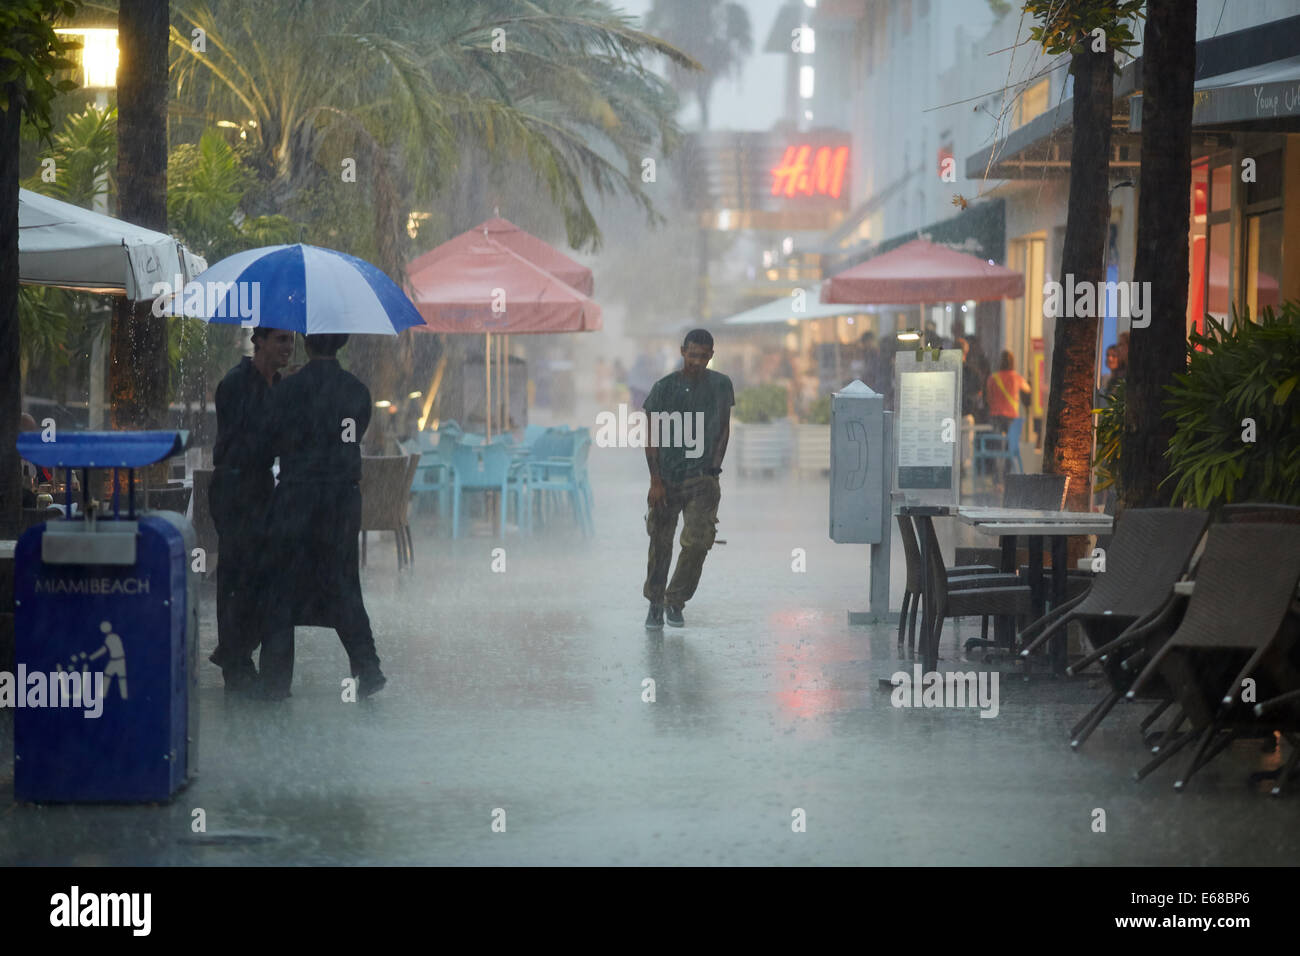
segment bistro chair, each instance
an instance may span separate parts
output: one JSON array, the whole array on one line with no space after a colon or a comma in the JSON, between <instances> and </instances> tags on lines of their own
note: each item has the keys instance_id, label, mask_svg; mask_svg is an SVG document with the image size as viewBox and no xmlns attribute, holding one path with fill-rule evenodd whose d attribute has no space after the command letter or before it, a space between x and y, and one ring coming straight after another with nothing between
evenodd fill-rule
<instances>
[{"instance_id":1,"label":"bistro chair","mask_svg":"<svg viewBox=\"0 0 1300 956\"><path fill-rule=\"evenodd\" d=\"M1173 585L1187 570L1191 556L1208 522L1208 513L1202 509L1129 509L1117 522L1107 559L1107 570L1095 576L1088 590L1051 611L1025 629L1021 636L1026 642L1020 656L1027 657L1059 630L1072 621L1080 621L1087 629L1091 626L1108 629L1112 638L1126 627L1158 612L1171 593ZM1102 643L1094 633L1089 639L1094 647Z\"/></svg>"},{"instance_id":2,"label":"bistro chair","mask_svg":"<svg viewBox=\"0 0 1300 956\"><path fill-rule=\"evenodd\" d=\"M922 637L926 651L926 668L931 671L937 667L938 649L944 619L950 617L956 618L967 616L1025 618L1032 611L1032 595L1029 586L1004 581L1015 577L994 574L948 577L932 520L927 517L918 517L917 525L927 537L928 587L925 615L931 630L926 634L924 620Z\"/></svg>"},{"instance_id":3,"label":"bistro chair","mask_svg":"<svg viewBox=\"0 0 1300 956\"><path fill-rule=\"evenodd\" d=\"M904 552L906 565L906 580L904 597L899 622L898 647L903 648L905 628L907 635L907 646L910 653L915 647L917 608L921 604L926 582L921 553L912 517L905 515L896 515L896 519ZM990 575L1003 579L1009 576L996 574L996 566L989 564L946 567L945 571L947 578ZM922 629L923 638L927 631L929 616L927 611ZM987 617L982 615L982 634L987 634ZM918 523L925 519L917 518Z\"/></svg>"},{"instance_id":4,"label":"bistro chair","mask_svg":"<svg viewBox=\"0 0 1300 956\"><path fill-rule=\"evenodd\" d=\"M515 467L511 450L504 444L492 443L475 446L463 444L454 448L453 461L455 488L453 492L453 521L457 536L459 531L459 512L464 492L483 492L486 504L488 492L499 492L498 534L505 537L508 500L512 492L516 502L516 515L521 531L530 528L526 505L528 491L526 473Z\"/></svg>"},{"instance_id":5,"label":"bistro chair","mask_svg":"<svg viewBox=\"0 0 1300 956\"><path fill-rule=\"evenodd\" d=\"M1238 737L1300 732L1300 707L1291 699L1258 713L1253 701L1243 701L1242 685L1248 678L1254 681L1257 695L1279 698L1300 688L1300 624L1294 595L1300 579L1300 537L1291 525L1241 522L1214 525L1210 529L1195 588L1179 627L1137 677L1127 695L1135 698L1157 674L1172 688L1198 742L1193 758L1174 786L1181 791L1191 777ZM1297 764L1296 738L1287 736L1294 749L1278 776L1277 794Z\"/></svg>"},{"instance_id":6,"label":"bistro chair","mask_svg":"<svg viewBox=\"0 0 1300 956\"><path fill-rule=\"evenodd\" d=\"M1019 508L1048 511L1060 511L1064 509L1069 483L1069 475L1013 474L1005 477L1001 506L1008 508ZM1001 549L996 547L958 547L955 554L957 564L991 564L999 568L1001 564ZM1028 561L1027 554L1023 562L1017 558L1018 565Z\"/></svg>"},{"instance_id":7,"label":"bistro chair","mask_svg":"<svg viewBox=\"0 0 1300 956\"><path fill-rule=\"evenodd\" d=\"M361 566L366 564L368 531L391 531L394 535L399 571L413 563L413 547L410 534L408 516L411 485L419 464L419 456L363 457L360 487L362 500L361 517Z\"/></svg>"},{"instance_id":8,"label":"bistro chair","mask_svg":"<svg viewBox=\"0 0 1300 956\"><path fill-rule=\"evenodd\" d=\"M1015 472L1020 473L1024 471L1020 453L1020 444L1024 418L1018 417L1010 421L1008 431L1004 434L996 431L990 432L979 432L974 435L974 462L977 472L982 462L990 463L1003 460L1008 461Z\"/></svg>"}]
</instances>

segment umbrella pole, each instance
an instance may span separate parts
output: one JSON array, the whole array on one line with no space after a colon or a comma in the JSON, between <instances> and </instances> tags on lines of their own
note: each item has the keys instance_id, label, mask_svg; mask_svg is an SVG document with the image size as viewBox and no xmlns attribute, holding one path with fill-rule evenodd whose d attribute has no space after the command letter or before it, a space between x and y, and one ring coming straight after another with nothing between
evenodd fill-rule
<instances>
[{"instance_id":1,"label":"umbrella pole","mask_svg":"<svg viewBox=\"0 0 1300 956\"><path fill-rule=\"evenodd\" d=\"M485 333L485 412L486 420L485 424L486 440L490 441L491 437L492 403L491 388L491 368L490 364L491 354L491 333Z\"/></svg>"},{"instance_id":2,"label":"umbrella pole","mask_svg":"<svg viewBox=\"0 0 1300 956\"><path fill-rule=\"evenodd\" d=\"M503 428L507 430L510 428L510 390L509 377L510 373L509 358L509 339L507 333L503 337L504 386L505 397L504 406Z\"/></svg>"}]
</instances>

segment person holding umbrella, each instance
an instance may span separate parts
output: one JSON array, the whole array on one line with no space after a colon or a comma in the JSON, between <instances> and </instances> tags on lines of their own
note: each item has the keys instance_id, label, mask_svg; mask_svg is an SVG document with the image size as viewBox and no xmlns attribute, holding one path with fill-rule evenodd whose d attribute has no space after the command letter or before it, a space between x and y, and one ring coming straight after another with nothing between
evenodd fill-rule
<instances>
[{"instance_id":1,"label":"person holding umbrella","mask_svg":"<svg viewBox=\"0 0 1300 956\"><path fill-rule=\"evenodd\" d=\"M290 697L294 652L293 624L333 627L346 650L359 697L369 697L386 685L361 592L358 539L361 522L361 440L371 416L371 394L361 381L338 365L337 352L347 343L347 334L306 335L307 365L280 385L273 394L266 432L266 455L280 457L279 483L274 493L268 531L269 575L275 583L275 600L267 607L268 626L260 661L261 696L275 700Z\"/></svg>"},{"instance_id":2,"label":"person holding umbrella","mask_svg":"<svg viewBox=\"0 0 1300 956\"><path fill-rule=\"evenodd\" d=\"M337 365L337 354L351 334L393 335L425 322L404 292L373 264L335 250L295 243L241 251L211 266L194 280L208 295L171 295L161 311L227 324L244 324L306 335L308 364L274 388L255 456L268 465L279 455L281 480L273 495L259 573L266 587L261 658L255 695L278 700L289 696L293 669L293 626L299 624L334 627L346 649L360 696L370 696L386 684L361 594L359 567L361 440L370 421L371 397L367 386Z\"/></svg>"},{"instance_id":3,"label":"person holding umbrella","mask_svg":"<svg viewBox=\"0 0 1300 956\"><path fill-rule=\"evenodd\" d=\"M275 482L271 472L272 458L263 455L260 431L265 423L267 400L294 351L293 332L262 327L252 330L253 357L244 357L222 380L215 391L217 435L213 452L214 471L209 492L209 508L218 535L220 559L217 570L217 611L218 645L210 660L222 668L227 692L237 693L253 688L256 675L251 653L262 642L258 561L265 544L265 524Z\"/></svg>"}]
</instances>

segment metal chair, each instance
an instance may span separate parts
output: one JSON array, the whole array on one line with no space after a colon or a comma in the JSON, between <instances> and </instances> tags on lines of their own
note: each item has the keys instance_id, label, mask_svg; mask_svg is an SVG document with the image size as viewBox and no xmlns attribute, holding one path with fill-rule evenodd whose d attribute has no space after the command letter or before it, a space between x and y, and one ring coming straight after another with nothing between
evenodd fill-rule
<instances>
[{"instance_id":1,"label":"metal chair","mask_svg":"<svg viewBox=\"0 0 1300 956\"><path fill-rule=\"evenodd\" d=\"M1280 729L1294 748L1279 774L1274 793L1279 793L1300 759L1300 705L1291 695L1300 688L1300 607L1294 600L1300 577L1300 538L1293 525L1237 522L1211 526L1195 588L1179 627L1135 679L1127 697L1137 697L1157 675L1169 685L1193 728L1185 737L1199 740L1194 756L1174 786L1181 791L1190 777L1239 736L1269 734ZM1243 686L1247 678L1254 682L1256 693L1283 699L1260 712L1253 699L1244 700Z\"/></svg>"},{"instance_id":2,"label":"metal chair","mask_svg":"<svg viewBox=\"0 0 1300 956\"><path fill-rule=\"evenodd\" d=\"M410 534L408 515L411 485L419 464L419 456L362 457L361 500L361 564L365 567L367 554L368 531L390 531L394 533L399 571L413 562L413 547Z\"/></svg>"},{"instance_id":3,"label":"metal chair","mask_svg":"<svg viewBox=\"0 0 1300 956\"><path fill-rule=\"evenodd\" d=\"M1010 420L1007 433L993 432L981 432L975 434L973 459L977 470L981 462L994 462L1004 459L1013 465L1016 473L1023 473L1023 465L1020 454L1020 444L1024 421L1023 416Z\"/></svg>"}]
</instances>

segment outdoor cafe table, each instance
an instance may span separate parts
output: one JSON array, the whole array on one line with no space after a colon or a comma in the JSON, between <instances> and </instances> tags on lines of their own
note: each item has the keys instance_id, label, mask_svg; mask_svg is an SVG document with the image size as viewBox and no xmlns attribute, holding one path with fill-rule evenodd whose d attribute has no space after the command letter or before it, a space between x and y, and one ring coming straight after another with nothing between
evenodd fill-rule
<instances>
[{"instance_id":1,"label":"outdoor cafe table","mask_svg":"<svg viewBox=\"0 0 1300 956\"><path fill-rule=\"evenodd\" d=\"M1071 536L1111 533L1113 525L1113 516L1091 512L1049 511L991 507L960 507L957 512L958 519L982 533L999 536L1001 551L1001 572L1015 572L1016 538L1028 538L1029 581L1034 619L1043 616L1048 598L1043 571L1044 539L1051 538L1052 564L1050 603L1054 609L1067 599L1067 539ZM1064 637L1053 638L1052 658L1058 670L1064 668Z\"/></svg>"}]
</instances>

